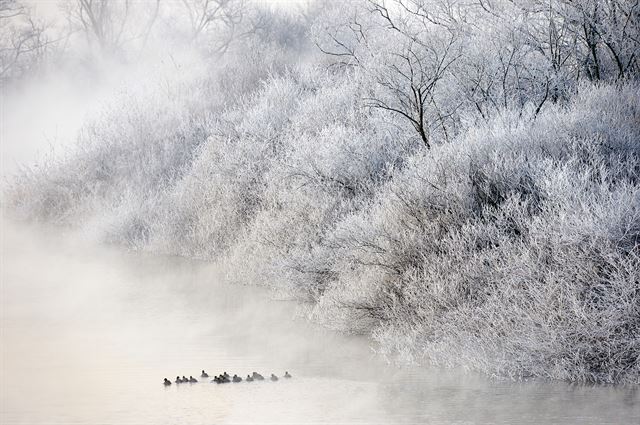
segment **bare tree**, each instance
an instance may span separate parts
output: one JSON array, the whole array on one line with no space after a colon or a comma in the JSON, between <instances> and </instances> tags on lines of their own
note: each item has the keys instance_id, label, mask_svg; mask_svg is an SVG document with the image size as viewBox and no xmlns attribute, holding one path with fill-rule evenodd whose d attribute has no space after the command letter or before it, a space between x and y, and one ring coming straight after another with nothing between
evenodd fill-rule
<instances>
[{"instance_id":1,"label":"bare tree","mask_svg":"<svg viewBox=\"0 0 640 425\"><path fill-rule=\"evenodd\" d=\"M190 38L192 42L197 43L202 36L207 33L215 33L216 43L214 50L220 53L226 51L237 34L240 25L244 16L244 10L245 4L244 0L181 0L189 22L190 28Z\"/></svg>"},{"instance_id":2,"label":"bare tree","mask_svg":"<svg viewBox=\"0 0 640 425\"><path fill-rule=\"evenodd\" d=\"M4 83L8 80L18 77L37 65L43 58L50 41L45 33L45 24L36 21L25 6L15 0L0 0L0 83Z\"/></svg>"},{"instance_id":3,"label":"bare tree","mask_svg":"<svg viewBox=\"0 0 640 425\"><path fill-rule=\"evenodd\" d=\"M569 66L569 70L577 80L583 72L590 80L613 79L622 79L638 68L638 57L640 53L640 0L585 0L581 1L563 0L533 0L526 2L517 2L520 8L527 16L527 25L523 31L529 39L531 46L548 59L553 73L559 73L561 69ZM484 3L486 11L491 7Z\"/></svg>"},{"instance_id":4,"label":"bare tree","mask_svg":"<svg viewBox=\"0 0 640 425\"><path fill-rule=\"evenodd\" d=\"M588 53L588 68L589 78L597 80L604 78L603 72L614 75L616 79L623 79L631 72L638 70L638 57L640 53L640 0L588 0L580 2L573 2L564 0L565 10L570 12L580 41L586 46ZM612 72L606 67L605 60L611 63Z\"/></svg>"},{"instance_id":5,"label":"bare tree","mask_svg":"<svg viewBox=\"0 0 640 425\"><path fill-rule=\"evenodd\" d=\"M344 25L326 29L326 43L318 45L323 52L337 58L340 64L358 67L366 72L374 83L365 102L366 106L395 114L412 126L426 148L432 147L432 132L438 128L446 141L450 139L448 124L456 109L439 105L438 89L452 66L461 56L458 36L453 19L449 16L439 17L428 12L415 1L393 0L393 8L381 0L367 0L367 16L362 17L354 16Z\"/></svg>"},{"instance_id":6,"label":"bare tree","mask_svg":"<svg viewBox=\"0 0 640 425\"><path fill-rule=\"evenodd\" d=\"M84 34L89 44L97 44L101 51L112 53L119 52L128 43L134 40L142 39L142 50L146 45L150 32L157 19L160 6L160 0L155 0L152 7L137 10L138 14L134 13L135 3L130 0L75 0L67 6L67 14L72 26L78 27Z\"/></svg>"},{"instance_id":7,"label":"bare tree","mask_svg":"<svg viewBox=\"0 0 640 425\"><path fill-rule=\"evenodd\" d=\"M430 138L431 128L435 125L442 129L445 139L449 138L447 130L446 121L452 114L443 112L439 106L435 96L438 85L451 65L459 58L459 53L455 48L455 37L451 37L439 46L420 44L410 41L397 52L392 52L387 55L381 67L377 68L375 79L379 88L376 95L366 99L368 106L397 114L409 121L418 134L422 142L428 148L432 147Z\"/></svg>"}]
</instances>

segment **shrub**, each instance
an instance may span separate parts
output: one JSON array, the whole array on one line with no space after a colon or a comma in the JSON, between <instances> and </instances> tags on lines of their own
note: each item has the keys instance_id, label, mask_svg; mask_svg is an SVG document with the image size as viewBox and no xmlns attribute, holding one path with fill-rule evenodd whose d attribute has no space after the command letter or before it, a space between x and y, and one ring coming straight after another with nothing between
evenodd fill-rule
<instances>
[{"instance_id":1,"label":"shrub","mask_svg":"<svg viewBox=\"0 0 640 425\"><path fill-rule=\"evenodd\" d=\"M316 316L344 328L373 333L384 349L420 361L478 369L488 373L515 377L538 376L579 381L638 383L640 283L639 274L640 193L638 185L639 148L634 142L640 135L637 120L640 103L633 84L619 89L610 86L584 87L570 106L547 111L536 120L507 113L485 128L472 131L459 141L413 157L408 166L379 192L376 201L367 209L338 223L331 242L338 250L333 280L316 309Z\"/></svg>"}]
</instances>

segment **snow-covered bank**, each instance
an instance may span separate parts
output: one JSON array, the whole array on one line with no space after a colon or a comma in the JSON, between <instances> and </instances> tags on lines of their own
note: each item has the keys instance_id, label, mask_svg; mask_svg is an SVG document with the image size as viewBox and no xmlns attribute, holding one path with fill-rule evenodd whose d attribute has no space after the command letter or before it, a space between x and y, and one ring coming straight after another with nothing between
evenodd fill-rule
<instances>
[{"instance_id":1,"label":"snow-covered bank","mask_svg":"<svg viewBox=\"0 0 640 425\"><path fill-rule=\"evenodd\" d=\"M77 148L17 177L5 193L7 212L25 220L43 220L85 229L97 239L138 249L222 261L240 281L280 287L314 304L312 318L333 327L373 335L389 353L409 360L464 367L512 377L537 376L583 382L640 383L640 98L633 65L623 73L604 58L589 82L583 73L595 65L575 52L554 69L532 44L532 39L498 39L494 28L465 27L456 37L427 39L411 25L390 31L383 11L361 17L354 41L333 27L346 15L330 9L313 20L311 36L326 52L326 31L342 50L325 56L301 43L292 48L286 37L252 38L222 62L187 81L163 83L129 97L83 129ZM288 21L273 24L269 34L283 34L294 25ZM513 48L513 67L503 71L505 49ZM479 54L477 40L491 40ZM520 36L523 28L508 28ZM440 61L448 66L427 67Z\"/></svg>"}]
</instances>

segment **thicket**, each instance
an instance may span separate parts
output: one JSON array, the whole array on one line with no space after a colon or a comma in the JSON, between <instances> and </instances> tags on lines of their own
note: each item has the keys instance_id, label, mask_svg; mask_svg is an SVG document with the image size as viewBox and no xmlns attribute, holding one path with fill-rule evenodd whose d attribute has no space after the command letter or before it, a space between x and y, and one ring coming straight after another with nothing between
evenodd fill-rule
<instances>
[{"instance_id":1,"label":"thicket","mask_svg":"<svg viewBox=\"0 0 640 425\"><path fill-rule=\"evenodd\" d=\"M200 74L170 82L125 99L85 128L75 150L17 175L5 192L5 208L16 217L84 228L98 238L134 248L221 261L235 280L279 287L311 303L310 317L331 326L372 335L386 353L407 360L468 368L514 378L534 376L583 382L640 383L640 102L638 76L640 5L629 1L543 1L443 2L401 0L324 4L298 16L264 11L253 15L261 23Z\"/></svg>"}]
</instances>

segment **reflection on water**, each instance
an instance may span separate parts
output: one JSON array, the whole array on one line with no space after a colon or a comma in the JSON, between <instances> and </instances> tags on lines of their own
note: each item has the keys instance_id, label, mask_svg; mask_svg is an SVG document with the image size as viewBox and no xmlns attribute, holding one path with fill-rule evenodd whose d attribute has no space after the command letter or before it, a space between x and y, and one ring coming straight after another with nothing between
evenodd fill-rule
<instances>
[{"instance_id":1,"label":"reflection on water","mask_svg":"<svg viewBox=\"0 0 640 425\"><path fill-rule=\"evenodd\" d=\"M187 260L118 252L114 250L80 248L51 235L28 236L5 222L2 247L1 424L172 424L321 423L398 424L551 423L610 424L640 423L640 396L634 388L574 386L563 383L498 382L470 374L414 367L400 368L388 365L375 355L364 338L336 334L295 318L295 303L273 300L264 289L225 284L212 266ZM224 370L244 376L255 370L263 374L292 372L294 379L221 385L205 383L162 386L164 376L173 381L177 375L198 376L203 368L212 376Z\"/></svg>"}]
</instances>

